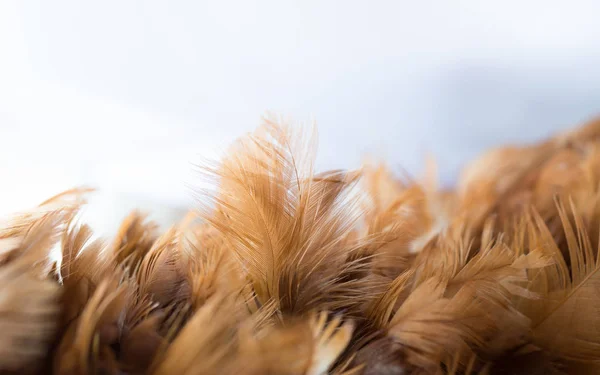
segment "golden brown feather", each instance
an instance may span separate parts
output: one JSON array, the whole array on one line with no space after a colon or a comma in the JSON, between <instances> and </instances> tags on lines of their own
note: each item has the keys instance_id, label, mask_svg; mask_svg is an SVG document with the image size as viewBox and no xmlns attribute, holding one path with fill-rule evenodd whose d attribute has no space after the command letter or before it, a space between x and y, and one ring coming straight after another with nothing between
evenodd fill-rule
<instances>
[{"instance_id":1,"label":"golden brown feather","mask_svg":"<svg viewBox=\"0 0 600 375\"><path fill-rule=\"evenodd\" d=\"M439 189L434 164L430 163L422 180L395 177L385 166L367 163L359 171L315 171L316 133L305 134L268 117L259 129L236 142L220 163L202 168L213 187L200 193L200 210L161 234L158 226L136 211L125 218L114 239L95 239L92 229L77 219L88 189L74 189L51 198L35 208L7 218L0 227L0 374L243 374L258 375L445 374L600 374L600 120L533 145L507 146L490 151L465 168L455 189Z\"/></svg>"}]
</instances>

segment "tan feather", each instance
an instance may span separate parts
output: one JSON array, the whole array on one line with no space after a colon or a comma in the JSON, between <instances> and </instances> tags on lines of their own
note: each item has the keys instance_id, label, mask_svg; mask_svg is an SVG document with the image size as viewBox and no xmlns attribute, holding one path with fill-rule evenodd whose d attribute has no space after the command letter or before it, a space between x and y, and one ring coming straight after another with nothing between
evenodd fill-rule
<instances>
[{"instance_id":1,"label":"tan feather","mask_svg":"<svg viewBox=\"0 0 600 375\"><path fill-rule=\"evenodd\" d=\"M57 327L60 307L58 303L59 288L56 284L48 280L42 280L29 272L28 264L17 261L0 268L0 329L2 333L0 340L0 370L11 370L15 371L39 367L49 350L52 337Z\"/></svg>"},{"instance_id":2,"label":"tan feather","mask_svg":"<svg viewBox=\"0 0 600 375\"><path fill-rule=\"evenodd\" d=\"M158 226L151 221L147 221L146 216L135 210L125 218L120 227L114 242L115 262L120 263L128 262L126 263L134 268L139 264L144 256L148 253L157 237Z\"/></svg>"},{"instance_id":3,"label":"tan feather","mask_svg":"<svg viewBox=\"0 0 600 375\"><path fill-rule=\"evenodd\" d=\"M345 260L350 252L361 250L355 244L345 244L346 235L358 221L355 201L348 193L348 188L356 179L356 175L337 172L313 177L311 150L315 142L309 137L306 141L299 135L292 137L288 130L267 119L265 123L254 135L240 141L235 150L224 162L220 170L215 171L221 180L221 189L215 198L217 205L216 212L206 212L203 217L221 232L247 272L258 300L261 304L273 299L279 304L281 310L288 313L301 313L317 308L332 310L339 310L360 296L361 280L352 279L341 282L340 275L346 266L356 267L357 263L346 264Z\"/></svg>"},{"instance_id":4,"label":"tan feather","mask_svg":"<svg viewBox=\"0 0 600 375\"><path fill-rule=\"evenodd\" d=\"M140 295L149 295L154 300L163 305L167 304L175 299L176 292L183 280L183 275L178 265L178 259L180 256L179 237L177 232L177 228L173 227L155 241L152 247L144 256L136 273L137 280Z\"/></svg>"},{"instance_id":5,"label":"tan feather","mask_svg":"<svg viewBox=\"0 0 600 375\"><path fill-rule=\"evenodd\" d=\"M235 307L231 304L231 300L221 295L217 295L208 300L206 304L199 308L168 348L164 354L157 356L151 373L156 375L163 374L225 374L232 373L231 367L236 364L231 360L235 357L235 337L236 333L235 324L237 319Z\"/></svg>"},{"instance_id":6,"label":"tan feather","mask_svg":"<svg viewBox=\"0 0 600 375\"><path fill-rule=\"evenodd\" d=\"M118 339L120 326L124 317L128 284L119 285L118 280L104 280L98 286L78 318L73 321L64 335L55 354L54 363L54 372L58 374L77 374L94 372L101 368L106 368L115 372L117 364L113 353L107 347Z\"/></svg>"},{"instance_id":7,"label":"tan feather","mask_svg":"<svg viewBox=\"0 0 600 375\"><path fill-rule=\"evenodd\" d=\"M556 279L555 283L559 286L556 290L550 290L545 297L545 310L535 319L534 330L534 342L563 358L582 361L595 361L600 360L600 302L598 295L600 288L600 262L592 249L585 230L575 213L577 234L570 223L563 206L559 203L559 211L569 248L570 278L563 262L562 269L556 269L546 272L545 277Z\"/></svg>"},{"instance_id":8,"label":"tan feather","mask_svg":"<svg viewBox=\"0 0 600 375\"><path fill-rule=\"evenodd\" d=\"M596 374L600 369L600 271L600 123L597 119L580 128L532 145L501 147L479 158L464 170L456 189L439 189L436 166L429 162L423 179L398 178L382 165L366 163L360 171L315 171L316 133L302 134L278 119L265 118L260 129L236 142L221 163L203 169L214 184L200 195L200 217L193 212L160 236L157 226L136 210L123 221L115 239L95 239L92 229L76 219L88 189L74 189L54 197L35 208L13 216L0 225L0 373L111 374L245 374L256 375L457 374ZM54 251L60 241L58 261Z\"/></svg>"}]
</instances>

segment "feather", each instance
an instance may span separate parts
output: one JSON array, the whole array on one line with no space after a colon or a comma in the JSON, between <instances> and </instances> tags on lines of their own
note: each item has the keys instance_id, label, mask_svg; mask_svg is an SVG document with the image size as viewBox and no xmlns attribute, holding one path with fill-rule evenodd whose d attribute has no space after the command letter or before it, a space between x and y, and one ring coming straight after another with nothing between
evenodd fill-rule
<instances>
[{"instance_id":1,"label":"feather","mask_svg":"<svg viewBox=\"0 0 600 375\"><path fill-rule=\"evenodd\" d=\"M341 281L340 273L349 266L345 261L349 252L361 250L355 244L345 244L346 236L358 220L355 201L348 190L356 179L356 174L336 172L314 176L312 170L312 150L315 142L312 136L305 140L301 135L291 136L289 130L279 126L270 120L266 120L263 126L253 135L240 141L218 171L213 171L221 180L219 194L213 198L217 204L215 211L204 212L204 219L220 231L248 274L258 301L263 304L273 298L283 312L295 314L309 311L315 308L338 311L360 296L362 280L353 279Z\"/></svg>"},{"instance_id":2,"label":"feather","mask_svg":"<svg viewBox=\"0 0 600 375\"><path fill-rule=\"evenodd\" d=\"M159 227L154 223L146 221L146 217L135 210L125 218L120 227L114 242L114 253L116 263L122 263L126 262L134 268L139 264L141 260L150 250L157 237L156 233Z\"/></svg>"},{"instance_id":3,"label":"feather","mask_svg":"<svg viewBox=\"0 0 600 375\"><path fill-rule=\"evenodd\" d=\"M0 373L107 374L341 375L406 374L597 374L600 367L600 120L533 145L509 146L490 151L465 168L455 189L440 189L435 165L429 162L423 179L396 178L383 164L366 163L360 170L315 172L316 132L305 134L269 116L256 131L235 143L220 163L202 168L212 187L199 192L200 211L188 214L181 222L161 234L157 226L136 210L124 219L114 239L96 238L91 228L76 217L88 189L74 189L51 198L35 208L10 217L0 225Z\"/></svg>"},{"instance_id":4,"label":"feather","mask_svg":"<svg viewBox=\"0 0 600 375\"><path fill-rule=\"evenodd\" d=\"M194 311L201 306L211 297L219 292L237 293L241 290L247 290L243 271L226 248L226 244L222 236L211 227L204 224L194 228L194 235L181 239L181 249L180 266L187 282L182 284L179 292L181 300L191 304ZM251 299L248 295L245 299Z\"/></svg>"},{"instance_id":5,"label":"feather","mask_svg":"<svg viewBox=\"0 0 600 375\"><path fill-rule=\"evenodd\" d=\"M11 370L15 371L38 366L47 353L54 332L56 328L60 307L58 303L59 287L49 280L41 280L29 272L27 263L17 261L0 268L0 327L2 334L0 341L0 370Z\"/></svg>"},{"instance_id":6,"label":"feather","mask_svg":"<svg viewBox=\"0 0 600 375\"><path fill-rule=\"evenodd\" d=\"M558 290L550 290L544 299L545 304L544 309L537 317L534 327L534 342L561 357L567 359L581 361L595 361L600 360L600 301L599 297L600 289L600 263L593 251L586 233L576 213L575 216L576 228L574 229L567 216L563 205L559 203L559 211L569 249L570 271L570 277L567 276L569 272L562 263L561 269L546 272L546 278L560 278Z\"/></svg>"},{"instance_id":7,"label":"feather","mask_svg":"<svg viewBox=\"0 0 600 375\"><path fill-rule=\"evenodd\" d=\"M117 364L112 352L105 349L118 339L120 326L126 301L128 284L119 284L118 281L105 279L97 287L77 319L72 322L65 333L55 354L54 365L54 372L60 374L76 374L93 372L102 367L114 371Z\"/></svg>"},{"instance_id":8,"label":"feather","mask_svg":"<svg viewBox=\"0 0 600 375\"><path fill-rule=\"evenodd\" d=\"M218 295L212 297L208 302L198 309L179 334L163 354L156 357L150 372L155 375L164 374L225 374L230 373L235 349L234 342L236 331L234 323L237 317L230 300L224 296Z\"/></svg>"},{"instance_id":9,"label":"feather","mask_svg":"<svg viewBox=\"0 0 600 375\"><path fill-rule=\"evenodd\" d=\"M352 336L353 326L347 322L341 325L341 317L336 317L327 324L327 314L323 312L316 316L314 314L310 319L309 324L313 332L313 335L316 341L315 345L314 354L309 368L305 375L317 375L326 374L329 369L347 346Z\"/></svg>"},{"instance_id":10,"label":"feather","mask_svg":"<svg viewBox=\"0 0 600 375\"><path fill-rule=\"evenodd\" d=\"M431 278L417 287L407 298L394 315L388 326L388 335L403 346L407 362L413 366L435 371L439 363L447 360L447 353L460 356L468 350L468 343L481 343L483 339L477 331L473 329L472 324L483 325L487 324L482 310L471 307L474 302L467 302L473 298L473 294L459 293L451 299L444 298L445 283Z\"/></svg>"},{"instance_id":11,"label":"feather","mask_svg":"<svg viewBox=\"0 0 600 375\"><path fill-rule=\"evenodd\" d=\"M142 259L136 273L139 290L140 295L150 295L153 300L165 305L174 299L175 293L182 281L183 277L178 266L179 250L178 236L177 229L173 227L160 237Z\"/></svg>"}]
</instances>

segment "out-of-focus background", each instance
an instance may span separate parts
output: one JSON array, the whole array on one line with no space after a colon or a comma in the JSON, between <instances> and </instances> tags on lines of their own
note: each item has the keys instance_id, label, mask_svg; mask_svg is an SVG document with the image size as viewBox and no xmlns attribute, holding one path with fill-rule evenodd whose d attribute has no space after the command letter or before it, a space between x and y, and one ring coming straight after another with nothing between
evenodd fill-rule
<instances>
[{"instance_id":1,"label":"out-of-focus background","mask_svg":"<svg viewBox=\"0 0 600 375\"><path fill-rule=\"evenodd\" d=\"M600 113L600 1L515 0L496 1L277 1L83 1L1 0L0 9L0 214L29 207L64 189L81 184L99 187L87 216L102 231L112 231L127 211L138 206L166 225L194 205L189 185L193 185L192 163L218 156L235 137L253 129L266 109L284 114L300 123L316 120L320 135L319 168L357 167L366 153L386 159L392 165L418 175L428 152L437 158L443 182L451 183L464 163L492 145L534 141Z\"/></svg>"}]
</instances>

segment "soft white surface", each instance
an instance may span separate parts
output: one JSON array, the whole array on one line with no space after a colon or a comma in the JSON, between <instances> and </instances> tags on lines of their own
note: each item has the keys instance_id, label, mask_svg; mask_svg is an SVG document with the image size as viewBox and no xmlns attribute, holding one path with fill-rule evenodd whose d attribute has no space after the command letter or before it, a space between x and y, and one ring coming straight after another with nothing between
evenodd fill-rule
<instances>
[{"instance_id":1,"label":"soft white surface","mask_svg":"<svg viewBox=\"0 0 600 375\"><path fill-rule=\"evenodd\" d=\"M382 1L122 1L34 1L1 0L0 11L0 214L28 206L74 184L91 184L102 189L91 215L100 227L108 228L134 204L153 211L166 222L193 203L185 183L193 183L190 163L214 157L235 137L254 128L264 110L274 110L304 122L314 118L319 126L320 144L319 164L322 168L355 167L368 152L417 174L427 152L437 157L444 181L452 181L460 165L484 149L499 143L531 141L600 113L600 2L596 1Z\"/></svg>"}]
</instances>

